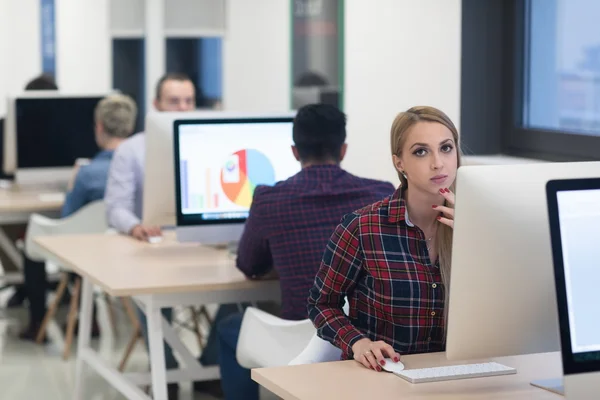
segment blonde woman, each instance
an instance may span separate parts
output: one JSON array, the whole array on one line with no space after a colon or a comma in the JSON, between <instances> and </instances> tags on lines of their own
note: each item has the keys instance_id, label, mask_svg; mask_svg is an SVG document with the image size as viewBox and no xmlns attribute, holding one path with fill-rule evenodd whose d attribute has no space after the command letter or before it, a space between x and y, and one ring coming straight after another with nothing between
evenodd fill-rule
<instances>
[{"instance_id":1,"label":"blonde woman","mask_svg":"<svg viewBox=\"0 0 600 400\"><path fill-rule=\"evenodd\" d=\"M400 179L400 186L392 196L346 216L331 237L309 297L308 312L321 337L342 349L342 359L354 359L369 369L381 371L386 358L396 362L400 360L399 355L443 351L445 347L446 288L449 280L451 257L455 176L460 163L459 134L453 123L443 112L432 107L414 107L396 116L391 129L391 147L393 162ZM349 317L343 313L342 307L347 296L350 307Z\"/></svg>"}]
</instances>

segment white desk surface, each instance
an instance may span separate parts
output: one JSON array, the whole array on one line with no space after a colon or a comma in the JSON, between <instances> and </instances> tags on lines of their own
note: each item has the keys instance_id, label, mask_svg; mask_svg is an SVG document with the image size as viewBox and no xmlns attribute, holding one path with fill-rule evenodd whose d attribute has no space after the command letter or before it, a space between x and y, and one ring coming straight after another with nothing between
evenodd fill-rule
<instances>
[{"instance_id":1,"label":"white desk surface","mask_svg":"<svg viewBox=\"0 0 600 400\"><path fill-rule=\"evenodd\" d=\"M4 188L0 189L0 213L19 213L28 212L57 211L62 207L64 200L64 194L50 188L38 187L20 187L15 185L10 188Z\"/></svg>"},{"instance_id":2,"label":"white desk surface","mask_svg":"<svg viewBox=\"0 0 600 400\"><path fill-rule=\"evenodd\" d=\"M279 285L279 281L258 281L248 280L235 266L235 259L225 251L190 243L177 243L173 232L166 232L162 242L155 244L144 243L122 235L66 235L47 237L39 237L35 240L50 259L82 275L86 276L112 296L131 296L138 295L246 289L275 286Z\"/></svg>"},{"instance_id":3,"label":"white desk surface","mask_svg":"<svg viewBox=\"0 0 600 400\"><path fill-rule=\"evenodd\" d=\"M530 385L531 380L557 378L562 376L562 371L559 352L502 358L493 360L517 368L517 374L513 375L459 380L431 383L411 384L401 378L389 373L368 370L354 361L347 361L252 370L252 378L264 387L285 400L315 400L324 399L364 400L368 399L387 400L417 400L467 400L482 399L505 400L560 400L564 397ZM407 368L421 368L465 363L447 361L444 353L427 354L406 356L401 359Z\"/></svg>"}]
</instances>

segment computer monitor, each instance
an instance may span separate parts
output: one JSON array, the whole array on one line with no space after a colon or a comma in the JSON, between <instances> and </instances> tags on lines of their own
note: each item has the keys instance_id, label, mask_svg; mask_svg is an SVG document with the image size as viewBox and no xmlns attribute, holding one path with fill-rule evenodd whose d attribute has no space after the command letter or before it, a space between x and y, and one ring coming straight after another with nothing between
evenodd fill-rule
<instances>
[{"instance_id":1,"label":"computer monitor","mask_svg":"<svg viewBox=\"0 0 600 400\"><path fill-rule=\"evenodd\" d=\"M180 241L191 241L206 244L223 244L238 241L249 213L256 185L273 185L299 172L300 166L291 153L294 114L276 116L249 117L245 116L199 120L181 120L175 122L175 149L177 228L177 236Z\"/></svg>"},{"instance_id":2,"label":"computer monitor","mask_svg":"<svg viewBox=\"0 0 600 400\"><path fill-rule=\"evenodd\" d=\"M143 192L143 211L142 220L145 225L158 226L164 228L174 228L176 224L176 214L175 199L173 138L174 134L174 121L182 119L199 119L211 117L216 118L224 113L216 111L168 112L151 111L145 117L145 158Z\"/></svg>"},{"instance_id":3,"label":"computer monitor","mask_svg":"<svg viewBox=\"0 0 600 400\"><path fill-rule=\"evenodd\" d=\"M558 310L565 392L567 398L575 400L584 400L596 398L600 392L600 324L598 306L600 299L597 286L600 281L600 247L598 242L600 238L600 178L592 179L554 180L547 183L546 190Z\"/></svg>"},{"instance_id":4,"label":"computer monitor","mask_svg":"<svg viewBox=\"0 0 600 400\"><path fill-rule=\"evenodd\" d=\"M49 179L68 179L73 165L78 158L91 158L99 151L94 134L94 111L99 101L106 95L74 95L51 92L28 92L15 97L8 98L4 137L4 172L8 174L16 173L17 181L28 172L38 172L42 169L47 170Z\"/></svg>"},{"instance_id":5,"label":"computer monitor","mask_svg":"<svg viewBox=\"0 0 600 400\"><path fill-rule=\"evenodd\" d=\"M542 163L538 164L460 167L457 176L456 199L446 352L449 360L463 360L547 352L559 350L559 335L545 188L548 180L600 176L600 162Z\"/></svg>"}]
</instances>

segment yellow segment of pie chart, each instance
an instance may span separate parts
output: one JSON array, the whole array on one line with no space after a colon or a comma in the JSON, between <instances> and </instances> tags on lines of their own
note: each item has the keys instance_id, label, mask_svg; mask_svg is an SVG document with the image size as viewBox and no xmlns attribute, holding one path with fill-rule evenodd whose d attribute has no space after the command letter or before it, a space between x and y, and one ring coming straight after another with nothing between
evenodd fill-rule
<instances>
[{"instance_id":1,"label":"yellow segment of pie chart","mask_svg":"<svg viewBox=\"0 0 600 400\"><path fill-rule=\"evenodd\" d=\"M234 203L242 207L245 207L249 208L252 202L252 190L251 185L248 179L245 179L245 181L239 193L237 198L235 199Z\"/></svg>"}]
</instances>

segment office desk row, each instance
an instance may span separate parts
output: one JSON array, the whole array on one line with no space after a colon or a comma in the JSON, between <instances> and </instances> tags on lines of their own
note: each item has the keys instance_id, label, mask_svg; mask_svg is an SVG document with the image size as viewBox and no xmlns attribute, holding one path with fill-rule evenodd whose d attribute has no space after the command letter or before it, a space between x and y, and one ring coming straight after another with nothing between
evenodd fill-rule
<instances>
[{"instance_id":1,"label":"office desk row","mask_svg":"<svg viewBox=\"0 0 600 400\"><path fill-rule=\"evenodd\" d=\"M560 353L539 354L499 358L492 360L517 369L517 374L511 375L440 382L412 384L390 373L368 370L354 361L346 361L252 370L252 378L258 383L284 400L321 400L332 399L355 400L375 399L380 400L456 400L479 399L510 400L557 400L563 396L530 385L531 380L556 378L562 376ZM407 369L463 364L446 360L444 352L406 356L401 359Z\"/></svg>"},{"instance_id":2,"label":"office desk row","mask_svg":"<svg viewBox=\"0 0 600 400\"><path fill-rule=\"evenodd\" d=\"M250 281L235 267L234 260L227 251L188 243L178 243L173 232L166 232L162 243L150 244L117 234L107 235L67 235L35 238L47 259L72 270L83 277L83 286L80 313L74 399L87 398L84 388L84 365L89 366L129 399L142 400L151 399L138 386L152 384L155 400L167 400L166 382L192 381L216 379L219 375L218 367L203 367L181 341L169 323L162 317L161 308L177 306L272 301L280 301L279 281ZM90 331L92 320L93 285L97 285L104 291L113 296L131 296L147 316L151 373L121 373L105 361L90 345ZM184 367L166 372L163 339L181 356Z\"/></svg>"}]
</instances>

